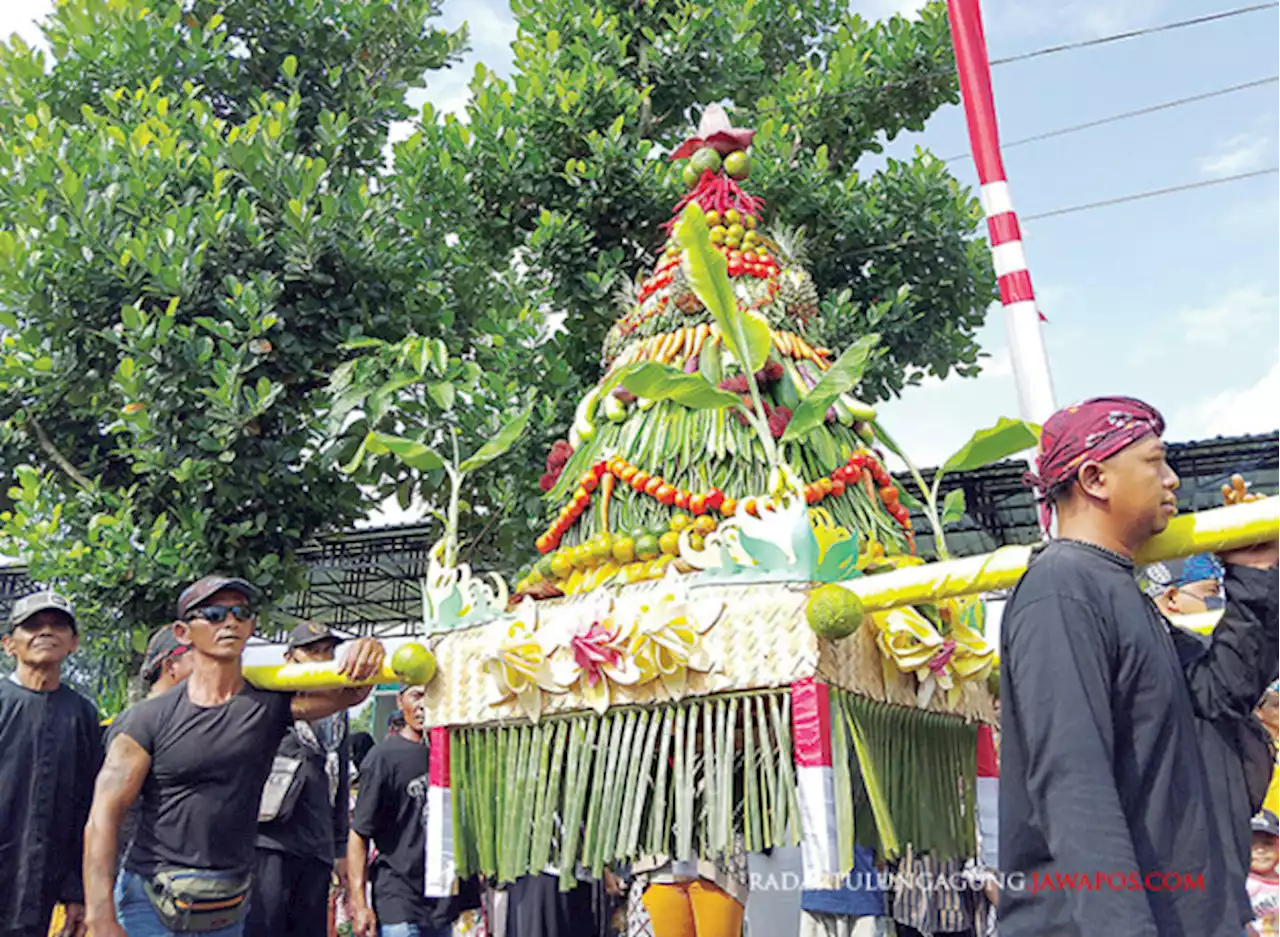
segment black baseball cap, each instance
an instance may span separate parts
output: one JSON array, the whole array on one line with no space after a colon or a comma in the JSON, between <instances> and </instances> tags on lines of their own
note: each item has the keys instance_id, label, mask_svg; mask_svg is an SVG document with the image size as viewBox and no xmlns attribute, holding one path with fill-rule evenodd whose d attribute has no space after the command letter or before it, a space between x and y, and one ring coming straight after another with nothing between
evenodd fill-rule
<instances>
[{"instance_id":1,"label":"black baseball cap","mask_svg":"<svg viewBox=\"0 0 1280 937\"><path fill-rule=\"evenodd\" d=\"M158 677L160 669L165 661L188 651L190 646L180 643L170 628L166 627L156 632L148 643L141 670L141 676L153 684Z\"/></svg>"},{"instance_id":2,"label":"black baseball cap","mask_svg":"<svg viewBox=\"0 0 1280 937\"><path fill-rule=\"evenodd\" d=\"M257 602L260 596L260 591L246 580L240 578L209 575L186 587L179 596L177 604L177 618L184 619L188 613L216 593L225 589L233 589L242 593L251 602Z\"/></svg>"},{"instance_id":3,"label":"black baseball cap","mask_svg":"<svg viewBox=\"0 0 1280 937\"><path fill-rule=\"evenodd\" d=\"M291 650L328 640L338 643L342 643L344 639L324 625L316 622L300 622L290 631L287 648Z\"/></svg>"},{"instance_id":4,"label":"black baseball cap","mask_svg":"<svg viewBox=\"0 0 1280 937\"><path fill-rule=\"evenodd\" d=\"M1275 814L1268 810L1264 810L1252 818L1251 825L1252 832L1259 832L1280 838L1280 821Z\"/></svg>"},{"instance_id":5,"label":"black baseball cap","mask_svg":"<svg viewBox=\"0 0 1280 937\"><path fill-rule=\"evenodd\" d=\"M66 616L74 633L78 633L78 625L73 605L69 599L51 590L41 590L22 597L13 603L8 622L8 631L11 632L41 611L52 610L60 612Z\"/></svg>"}]
</instances>

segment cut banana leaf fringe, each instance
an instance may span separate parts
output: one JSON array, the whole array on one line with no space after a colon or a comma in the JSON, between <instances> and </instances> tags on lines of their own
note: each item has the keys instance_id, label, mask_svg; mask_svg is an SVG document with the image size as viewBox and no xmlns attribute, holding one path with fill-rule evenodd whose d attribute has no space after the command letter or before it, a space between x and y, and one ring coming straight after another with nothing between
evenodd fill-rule
<instances>
[{"instance_id":1,"label":"cut banana leaf fringe","mask_svg":"<svg viewBox=\"0 0 1280 937\"><path fill-rule=\"evenodd\" d=\"M951 716L888 704L831 688L833 765L836 805L837 852L843 873L852 870L855 818L871 817L878 853L889 860L902 856L908 846L917 854L932 852L940 860L976 854L976 725ZM858 827L858 840L872 846L872 831Z\"/></svg>"},{"instance_id":2,"label":"cut banana leaf fringe","mask_svg":"<svg viewBox=\"0 0 1280 937\"><path fill-rule=\"evenodd\" d=\"M751 851L799 843L799 812L792 758L789 692L775 690L709 697L649 708L621 707L600 715L579 713L547 718L541 724L454 730L452 738L455 849L460 877L480 873L506 883L553 865L560 870L561 888L571 888L580 867L599 877L605 867L647 856L712 859L729 856L736 834L742 832Z\"/></svg>"}]
</instances>

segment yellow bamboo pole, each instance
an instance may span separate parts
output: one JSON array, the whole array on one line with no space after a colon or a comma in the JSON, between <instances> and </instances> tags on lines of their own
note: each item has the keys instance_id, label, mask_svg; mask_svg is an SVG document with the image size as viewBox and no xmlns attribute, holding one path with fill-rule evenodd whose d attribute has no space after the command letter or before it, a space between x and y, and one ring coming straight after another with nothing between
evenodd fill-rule
<instances>
[{"instance_id":1,"label":"yellow bamboo pole","mask_svg":"<svg viewBox=\"0 0 1280 937\"><path fill-rule=\"evenodd\" d=\"M301 692L330 690L362 685L393 684L403 683L424 685L430 682L436 670L436 662L433 654L420 644L409 643L401 646L384 664L380 672L363 681L352 681L338 673L339 662L316 662L245 666L242 671L246 680L261 689Z\"/></svg>"},{"instance_id":2,"label":"yellow bamboo pole","mask_svg":"<svg viewBox=\"0 0 1280 937\"><path fill-rule=\"evenodd\" d=\"M984 555L900 569L887 573L847 581L841 584L857 596L867 612L1014 587L1026 569L1033 548L1026 546L1006 546ZM1247 546L1275 539L1280 535L1280 498L1269 498L1173 518L1165 531L1150 541L1135 560L1141 564Z\"/></svg>"}]
</instances>

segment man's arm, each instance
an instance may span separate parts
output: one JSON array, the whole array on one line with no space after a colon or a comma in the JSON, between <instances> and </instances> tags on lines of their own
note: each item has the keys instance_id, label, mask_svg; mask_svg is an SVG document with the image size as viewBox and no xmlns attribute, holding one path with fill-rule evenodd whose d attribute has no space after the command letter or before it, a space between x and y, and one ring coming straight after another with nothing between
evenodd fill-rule
<instances>
[{"instance_id":1,"label":"man's arm","mask_svg":"<svg viewBox=\"0 0 1280 937\"><path fill-rule=\"evenodd\" d=\"M75 764L76 792L71 805L71 814L68 818L76 834L72 844L72 855L83 856L84 842L83 836L93 797L94 780L99 774L103 760L102 738L97 711L91 704L86 704L82 716ZM85 901L81 862L72 861L65 870L63 880L57 895L59 901L68 907L68 914L73 906L78 906L80 912Z\"/></svg>"},{"instance_id":2,"label":"man's arm","mask_svg":"<svg viewBox=\"0 0 1280 937\"><path fill-rule=\"evenodd\" d=\"M1226 600L1224 613L1207 646L1198 638L1173 627L1172 632L1197 714L1203 719L1243 718L1252 713L1267 686L1276 679L1280 654L1280 629L1276 628L1280 575L1273 564L1253 566L1234 563L1226 566L1225 586ZM1257 558L1259 564L1266 564L1270 558L1264 553ZM1227 554L1225 558L1232 559L1242 554ZM1242 558L1248 559L1252 553L1245 552Z\"/></svg>"},{"instance_id":3,"label":"man's arm","mask_svg":"<svg viewBox=\"0 0 1280 937\"><path fill-rule=\"evenodd\" d=\"M1102 630L1105 620L1091 605L1072 597L1050 593L1017 609L1002 627L1006 652L1001 662L1008 676L1002 714L1006 722L1006 744L1016 732L1025 762L1026 797L1032 815L1039 822L1051 856L1064 872L1140 872L1113 775L1114 739L1113 735L1111 650ZM1091 891L1072 895L1071 918L1076 930L1085 934L1124 934L1128 937L1155 937L1157 931L1146 896L1140 891ZM1002 799L1008 800L1011 778L1003 778ZM1001 858L1008 865L1007 840L1001 844ZM1013 831L1002 822L1001 835L1007 838Z\"/></svg>"},{"instance_id":4,"label":"man's arm","mask_svg":"<svg viewBox=\"0 0 1280 937\"><path fill-rule=\"evenodd\" d=\"M103 767L97 778L92 805L85 830L84 871L86 922L95 934L113 935L117 926L113 892L117 870L118 836L121 822L139 794L150 768L151 760L149 753L130 736L120 733L112 741Z\"/></svg>"},{"instance_id":5,"label":"man's arm","mask_svg":"<svg viewBox=\"0 0 1280 937\"><path fill-rule=\"evenodd\" d=\"M368 840L353 828L348 835L347 859L349 886L349 897L352 903L355 933L360 937L372 937L376 932L376 918L369 904L367 896L368 876Z\"/></svg>"},{"instance_id":6,"label":"man's arm","mask_svg":"<svg viewBox=\"0 0 1280 937\"><path fill-rule=\"evenodd\" d=\"M371 685L295 694L291 704L292 717L296 720L313 721L327 717L363 702L373 689ZM351 642L344 650L338 672L354 681L366 681L381 672L386 653L380 642L372 638L362 638Z\"/></svg>"},{"instance_id":7,"label":"man's arm","mask_svg":"<svg viewBox=\"0 0 1280 937\"><path fill-rule=\"evenodd\" d=\"M345 860L348 846L348 833L350 822L350 739L348 726L348 734L343 740L338 751L338 775L337 792L333 804L334 854L335 860Z\"/></svg>"}]
</instances>

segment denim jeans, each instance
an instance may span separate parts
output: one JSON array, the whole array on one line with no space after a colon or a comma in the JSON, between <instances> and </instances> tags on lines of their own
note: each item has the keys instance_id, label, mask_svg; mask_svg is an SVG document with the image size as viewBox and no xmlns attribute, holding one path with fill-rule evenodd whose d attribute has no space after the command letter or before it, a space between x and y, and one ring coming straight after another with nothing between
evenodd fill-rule
<instances>
[{"instance_id":1,"label":"denim jeans","mask_svg":"<svg viewBox=\"0 0 1280 937\"><path fill-rule=\"evenodd\" d=\"M182 937L164 926L151 904L144 890L142 877L132 872L121 871L116 882L114 893L118 922L130 937ZM231 926L214 931L204 932L204 937L243 937L244 924L243 920Z\"/></svg>"},{"instance_id":2,"label":"denim jeans","mask_svg":"<svg viewBox=\"0 0 1280 937\"><path fill-rule=\"evenodd\" d=\"M453 928L445 928L437 930L428 929L412 923L398 923L387 925L379 925L379 937L448 937Z\"/></svg>"}]
</instances>

